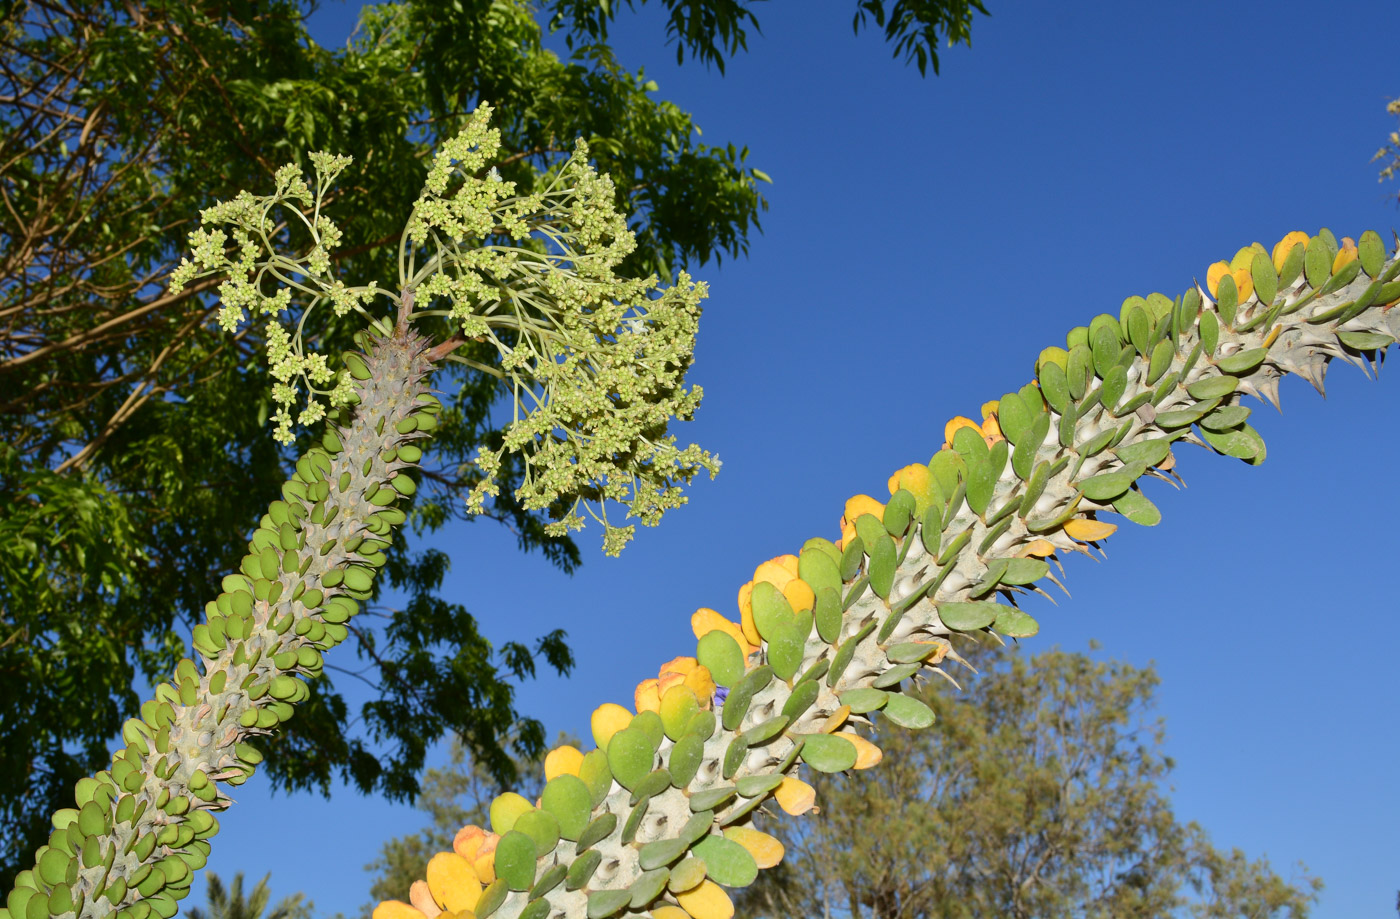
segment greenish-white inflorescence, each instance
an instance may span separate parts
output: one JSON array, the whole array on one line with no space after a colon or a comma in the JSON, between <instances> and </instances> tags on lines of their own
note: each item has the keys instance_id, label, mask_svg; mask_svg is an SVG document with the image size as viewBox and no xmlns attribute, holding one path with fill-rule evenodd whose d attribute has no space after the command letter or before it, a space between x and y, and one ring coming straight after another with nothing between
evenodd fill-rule
<instances>
[{"instance_id":1,"label":"greenish-white inflorescence","mask_svg":"<svg viewBox=\"0 0 1400 919\"><path fill-rule=\"evenodd\" d=\"M572 156L558 165L537 190L527 194L486 166L499 156L500 132L489 127L490 106L481 106L463 131L437 154L401 245L401 284L417 294L415 315L446 316L466 339L486 344L495 361L488 365L467 355L450 358L501 379L512 396L513 416L500 449L481 448L474 462L482 477L469 496L469 510L481 513L486 498L498 493L501 459L509 451L526 457L525 477L516 495L529 510L566 505L547 530L555 536L583 526L585 512L606 525L605 551L616 555L635 529L607 525L606 502L626 503L628 516L654 526L665 511L685 503L679 487L702 469L715 475L719 460L694 445L681 450L664 431L670 418L690 419L700 401L701 389L684 387L706 287L682 272L673 286L660 291L657 278L631 279L618 271L636 243L625 216L616 210L613 182L590 167L586 142L579 140Z\"/></svg>"},{"instance_id":2,"label":"greenish-white inflorescence","mask_svg":"<svg viewBox=\"0 0 1400 919\"><path fill-rule=\"evenodd\" d=\"M656 277L626 277L622 264L635 248L635 237L616 208L614 183L591 167L584 141L528 194L489 165L500 157L500 132L489 126L491 106L483 104L438 152L400 240L398 293L371 283L353 288L332 275L331 256L342 234L322 209L332 184L350 163L349 157L313 153L314 191L294 164L278 169L274 194L259 197L246 192L205 210L189 239L193 254L172 275L172 291L201 276L225 272L218 323L232 333L251 317L263 321L275 403L275 438L292 442L293 408L304 386L306 403L294 420L308 426L350 398L350 379L305 344L306 322L316 307L328 303L338 317L356 309L385 335L398 321L447 320L454 337L443 344L447 359L499 379L511 400L511 417L500 449L481 448L474 460L479 479L468 496L468 511L481 513L487 498L499 494L503 458L508 451L522 454L524 478L515 495L528 510L549 510L551 536L579 529L590 515L605 526L604 551L616 555L636 529L608 522L607 504L623 503L627 516L652 527L669 510L686 502L680 488L702 470L716 475L720 461L694 444L682 449L665 430L672 419L689 420L701 401L701 389L685 385L706 287L683 272L664 290ZM299 222L311 241L303 255L285 255L288 227ZM367 308L381 295L398 309L398 317L374 317ZM295 299L306 301L292 329L286 327Z\"/></svg>"},{"instance_id":3,"label":"greenish-white inflorescence","mask_svg":"<svg viewBox=\"0 0 1400 919\"><path fill-rule=\"evenodd\" d=\"M188 235L193 258L185 258L171 275L170 290L174 294L196 278L225 273L229 278L218 287L221 306L217 319L221 328L232 334L250 317L263 320L269 373L273 379L275 439L287 445L293 441L291 408L296 404L299 384L307 388L306 403L295 422L308 426L323 420L328 408L348 403L353 389L348 374L333 372L323 354L306 351L302 331L316 306L329 302L338 317L354 309L369 317L364 307L383 292L374 282L353 289L331 275L330 254L341 243L341 230L321 209L330 187L352 159L320 152L309 155L315 170L314 193L294 163L277 170L273 195L255 196L245 190L229 201L219 202L201 212L201 225ZM310 248L301 257L282 254L291 220L299 221L310 237ZM294 290L308 298L292 333L283 325L283 316L292 311Z\"/></svg>"}]
</instances>

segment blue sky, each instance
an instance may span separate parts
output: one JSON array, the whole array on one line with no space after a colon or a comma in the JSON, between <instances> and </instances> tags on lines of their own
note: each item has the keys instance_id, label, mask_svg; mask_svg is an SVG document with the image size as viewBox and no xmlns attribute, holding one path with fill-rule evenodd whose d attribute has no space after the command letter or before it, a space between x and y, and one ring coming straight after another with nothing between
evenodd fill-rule
<instances>
[{"instance_id":1,"label":"blue sky","mask_svg":"<svg viewBox=\"0 0 1400 919\"><path fill-rule=\"evenodd\" d=\"M751 163L772 175L771 208L747 258L696 272L711 285L691 379L706 390L699 416L676 433L720 454L724 471L691 489L691 502L612 561L597 551L598 532L584 531L585 566L571 578L514 549L514 537L493 524L456 525L429 539L456 559L445 593L469 607L498 642L566 628L580 664L570 679L542 678L519 687L519 706L554 730L585 734L589 711L602 701L630 702L633 687L662 661L694 650L688 615L702 605L733 614L737 589L757 563L820 535L832 537L846 496L882 493L889 472L937 450L944 422L1029 381L1036 353L1131 294L1180 293L1213 262L1256 240L1270 246L1287 231L1331 226L1339 236L1400 226L1394 185L1380 186L1371 156L1396 123L1383 109L1400 91L1400 4L1356 3L1001 4L974 24L972 48L944 52L941 77L922 79L874 33L851 35L851 0L759 4L762 30L723 75L690 62L677 69L659 6L621 16L612 39L622 62L659 81L660 95L694 114L707 142L748 144ZM1107 562L1069 561L1070 601L1030 603L1043 625L1030 648L1103 646L1100 654L1157 666L1177 814L1205 825L1217 846L1268 856L1281 873L1300 860L1327 883L1316 917L1391 916L1400 880L1397 671L1391 637L1400 607L1385 580L1395 563L1397 384L1390 373L1373 383L1345 365L1334 367L1325 401L1300 380L1283 385L1284 414L1256 412L1270 455L1259 469L1187 447L1177 452L1187 490L1148 485L1166 519L1152 530L1127 526L1107 544ZM239 790L209 864L222 875L271 873L274 894L305 890L321 912L353 914L367 898L367 864L383 840L421 827L420 813L341 790L328 802L311 795L271 796L261 775ZM321 43L342 44L360 4L329 0L312 22Z\"/></svg>"}]
</instances>

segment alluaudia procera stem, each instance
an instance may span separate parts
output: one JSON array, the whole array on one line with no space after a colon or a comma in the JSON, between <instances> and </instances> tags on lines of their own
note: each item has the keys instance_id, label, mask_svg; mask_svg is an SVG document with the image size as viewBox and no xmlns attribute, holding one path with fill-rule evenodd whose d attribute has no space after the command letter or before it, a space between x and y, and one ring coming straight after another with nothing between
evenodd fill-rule
<instances>
[{"instance_id":1,"label":"alluaudia procera stem","mask_svg":"<svg viewBox=\"0 0 1400 919\"><path fill-rule=\"evenodd\" d=\"M647 914L662 919L727 919L734 912L724 886L744 886L783 857L780 843L751 826L755 812L771 799L792 815L815 807L813 788L797 776L804 765L821 773L872 767L883 754L854 730L876 712L902 728L927 728L933 712L900 690L957 656L950 639L980 631L1015 637L1034 635L1039 626L1014 604L1017 596L1051 575L1046 558L1095 544L1117 529L1098 515L1110 511L1147 526L1161 518L1139 486L1145 476L1168 478L1178 440L1258 464L1265 447L1239 400L1246 393L1277 403L1277 382L1286 373L1299 373L1321 390L1327 362L1338 357L1364 368L1400 336L1400 267L1374 232L1340 243L1325 229L1317 235L1289 234L1270 254L1257 244L1210 268L1206 290L1196 287L1173 301L1161 295L1128 298L1118 316L1103 314L1039 356L1036 381L985 406L983 424L957 418L947 426L948 442L929 462L899 469L890 479L887 503L861 494L846 502L841 540L810 539L799 552L762 563L739 593L739 622L703 608L691 619L698 641L694 657L677 657L637 688L636 712L606 704L593 714L594 751L558 747L545 760L546 784L538 803L509 792L491 804L491 830L464 826L451 851L436 855L405 901L381 902L374 919L485 919L495 917L591 919Z\"/></svg>"},{"instance_id":2,"label":"alluaudia procera stem","mask_svg":"<svg viewBox=\"0 0 1400 919\"><path fill-rule=\"evenodd\" d=\"M221 595L207 606L208 620L193 630L198 663L187 658L122 730L127 746L114 756L112 768L77 783L77 807L56 813L50 843L38 851L35 868L21 873L0 919L46 919L55 916L170 919L189 890L193 871L203 866L219 824L213 813L231 804L219 784L241 785L262 757L247 741L272 732L309 693L300 676L320 673L323 654L347 637L347 623L369 592L394 528L405 516L392 505L415 489L409 473L422 454L418 443L434 429L440 406L425 383L433 368L426 341L402 327L392 338L360 337L365 353L344 356L355 382L354 412L347 424L330 425L321 445L307 451L253 536L239 573L225 578Z\"/></svg>"}]
</instances>

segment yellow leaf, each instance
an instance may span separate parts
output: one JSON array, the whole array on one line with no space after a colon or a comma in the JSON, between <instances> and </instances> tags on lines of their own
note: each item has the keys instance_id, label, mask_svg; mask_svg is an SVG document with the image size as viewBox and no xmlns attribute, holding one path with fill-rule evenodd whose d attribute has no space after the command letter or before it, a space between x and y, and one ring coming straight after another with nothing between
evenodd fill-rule
<instances>
[{"instance_id":1,"label":"yellow leaf","mask_svg":"<svg viewBox=\"0 0 1400 919\"><path fill-rule=\"evenodd\" d=\"M551 780L559 775L566 774L577 776L584 756L581 751L570 745L563 745L550 751L545 758L544 766L546 781Z\"/></svg>"},{"instance_id":2,"label":"yellow leaf","mask_svg":"<svg viewBox=\"0 0 1400 919\"><path fill-rule=\"evenodd\" d=\"M888 480L888 488L891 496L902 488L908 490L917 497L927 493L931 479L931 475L926 465L917 463L903 467L895 472Z\"/></svg>"},{"instance_id":3,"label":"yellow leaf","mask_svg":"<svg viewBox=\"0 0 1400 919\"><path fill-rule=\"evenodd\" d=\"M693 919L684 910L677 906L667 904L657 907L652 907L651 914L654 919Z\"/></svg>"},{"instance_id":4,"label":"yellow leaf","mask_svg":"<svg viewBox=\"0 0 1400 919\"><path fill-rule=\"evenodd\" d=\"M1073 539L1084 542L1099 541L1113 534L1117 528L1115 524L1084 518L1075 518L1067 522L1064 526L1064 532Z\"/></svg>"},{"instance_id":5,"label":"yellow leaf","mask_svg":"<svg viewBox=\"0 0 1400 919\"><path fill-rule=\"evenodd\" d=\"M657 684L657 692L662 698L668 690L674 686L683 684L686 678L684 674L673 672L664 672L658 677Z\"/></svg>"},{"instance_id":6,"label":"yellow leaf","mask_svg":"<svg viewBox=\"0 0 1400 919\"><path fill-rule=\"evenodd\" d=\"M861 494L854 496L845 502L843 522L853 524L862 514L871 514L878 519L883 519L885 506L868 495Z\"/></svg>"},{"instance_id":7,"label":"yellow leaf","mask_svg":"<svg viewBox=\"0 0 1400 919\"><path fill-rule=\"evenodd\" d=\"M708 707L716 690L716 685L709 669L702 665L686 675L684 685L694 692L703 707Z\"/></svg>"},{"instance_id":8,"label":"yellow leaf","mask_svg":"<svg viewBox=\"0 0 1400 919\"><path fill-rule=\"evenodd\" d=\"M983 435L983 439L987 442L988 446L993 446L996 442L1004 439L1001 431L999 427L999 421L995 415L991 415L986 418L980 428Z\"/></svg>"},{"instance_id":9,"label":"yellow leaf","mask_svg":"<svg viewBox=\"0 0 1400 919\"><path fill-rule=\"evenodd\" d=\"M782 593L789 602L795 612L800 612L813 609L815 604L815 594L811 587L804 581L799 578L795 578L782 588Z\"/></svg>"},{"instance_id":10,"label":"yellow leaf","mask_svg":"<svg viewBox=\"0 0 1400 919\"><path fill-rule=\"evenodd\" d=\"M424 914L412 905L396 900L388 900L378 904L373 911L371 919L425 919Z\"/></svg>"},{"instance_id":11,"label":"yellow leaf","mask_svg":"<svg viewBox=\"0 0 1400 919\"><path fill-rule=\"evenodd\" d=\"M1243 268L1247 269L1252 265L1253 257L1256 252L1264 252L1262 244L1255 242L1249 246L1241 248L1231 260L1230 265L1232 272Z\"/></svg>"},{"instance_id":12,"label":"yellow leaf","mask_svg":"<svg viewBox=\"0 0 1400 919\"><path fill-rule=\"evenodd\" d=\"M846 720L849 716L851 710L849 705L842 705L827 718L818 729L818 733L828 734L836 731Z\"/></svg>"},{"instance_id":13,"label":"yellow leaf","mask_svg":"<svg viewBox=\"0 0 1400 919\"><path fill-rule=\"evenodd\" d=\"M777 866L782 860L786 851L783 844L775 837L752 828L743 826L731 826L724 829L723 833L726 838L742 846L754 859L760 869L767 869Z\"/></svg>"},{"instance_id":14,"label":"yellow leaf","mask_svg":"<svg viewBox=\"0 0 1400 919\"><path fill-rule=\"evenodd\" d=\"M623 706L613 703L606 703L596 708L591 717L591 727L594 740L599 749L606 750L608 743L614 734L626 727L632 720L633 714Z\"/></svg>"},{"instance_id":15,"label":"yellow leaf","mask_svg":"<svg viewBox=\"0 0 1400 919\"><path fill-rule=\"evenodd\" d=\"M1037 358L1036 365L1037 376L1041 371L1046 362L1055 363L1063 370L1067 368L1068 352L1063 348L1052 346L1042 350ZM1039 378L1035 382L1039 387Z\"/></svg>"},{"instance_id":16,"label":"yellow leaf","mask_svg":"<svg viewBox=\"0 0 1400 919\"><path fill-rule=\"evenodd\" d=\"M883 751L873 743L853 732L840 732L839 735L849 741L857 748L857 758L854 768L858 770L868 769L880 763L883 757Z\"/></svg>"},{"instance_id":17,"label":"yellow leaf","mask_svg":"<svg viewBox=\"0 0 1400 919\"><path fill-rule=\"evenodd\" d=\"M1253 293L1253 280L1250 268L1244 267L1235 269L1231 273L1237 289L1237 302L1242 303L1248 300Z\"/></svg>"},{"instance_id":18,"label":"yellow leaf","mask_svg":"<svg viewBox=\"0 0 1400 919\"><path fill-rule=\"evenodd\" d=\"M658 679L650 678L639 683L634 693L634 699L637 712L650 711L658 711L660 706L660 697L658 687Z\"/></svg>"},{"instance_id":19,"label":"yellow leaf","mask_svg":"<svg viewBox=\"0 0 1400 919\"><path fill-rule=\"evenodd\" d=\"M694 670L698 665L696 658L688 656L679 656L669 661L662 665L659 671L659 676L663 676L669 673L675 673L684 676Z\"/></svg>"},{"instance_id":20,"label":"yellow leaf","mask_svg":"<svg viewBox=\"0 0 1400 919\"><path fill-rule=\"evenodd\" d=\"M1297 245L1306 245L1309 239L1308 233L1299 231L1292 231L1284 236L1272 250L1272 260L1275 270L1281 272L1286 261L1293 248Z\"/></svg>"},{"instance_id":21,"label":"yellow leaf","mask_svg":"<svg viewBox=\"0 0 1400 919\"><path fill-rule=\"evenodd\" d=\"M1344 266L1358 258L1358 250L1353 240L1348 237L1343 237L1342 246L1339 250L1332 265L1331 273L1335 274Z\"/></svg>"},{"instance_id":22,"label":"yellow leaf","mask_svg":"<svg viewBox=\"0 0 1400 919\"><path fill-rule=\"evenodd\" d=\"M453 842L453 851L470 861L475 858L478 851L488 834L480 827L473 825L465 825L455 835Z\"/></svg>"},{"instance_id":23,"label":"yellow leaf","mask_svg":"<svg viewBox=\"0 0 1400 919\"><path fill-rule=\"evenodd\" d=\"M741 586L738 595L738 604L741 615L741 629L749 644L754 647L759 647L761 637L758 632L752 616L751 598L754 582L750 581Z\"/></svg>"},{"instance_id":24,"label":"yellow leaf","mask_svg":"<svg viewBox=\"0 0 1400 919\"><path fill-rule=\"evenodd\" d=\"M981 409L981 413L984 421L989 418L997 416L999 408L999 400L992 400L982 404Z\"/></svg>"},{"instance_id":25,"label":"yellow leaf","mask_svg":"<svg viewBox=\"0 0 1400 919\"><path fill-rule=\"evenodd\" d=\"M661 699L657 710L663 719L663 723L668 723L688 711L694 713L694 708L699 706L699 698L688 686L678 685L670 688Z\"/></svg>"},{"instance_id":26,"label":"yellow leaf","mask_svg":"<svg viewBox=\"0 0 1400 919\"><path fill-rule=\"evenodd\" d=\"M1207 272L1207 289L1212 297L1216 297L1220 279L1231 272L1231 268L1228 263L1221 261L1210 265Z\"/></svg>"},{"instance_id":27,"label":"yellow leaf","mask_svg":"<svg viewBox=\"0 0 1400 919\"><path fill-rule=\"evenodd\" d=\"M494 856L500 837L495 834L488 834L477 853L471 862L483 887L493 882L496 878L494 866Z\"/></svg>"},{"instance_id":28,"label":"yellow leaf","mask_svg":"<svg viewBox=\"0 0 1400 919\"><path fill-rule=\"evenodd\" d=\"M482 891L482 886L474 868L467 860L454 852L442 852L433 856L426 869L427 885L434 899L445 911L456 912L466 909L474 909Z\"/></svg>"},{"instance_id":29,"label":"yellow leaf","mask_svg":"<svg viewBox=\"0 0 1400 919\"><path fill-rule=\"evenodd\" d=\"M1053 543L1045 539L1038 538L1029 543L1023 551L1022 556L1042 558L1055 554L1056 548Z\"/></svg>"},{"instance_id":30,"label":"yellow leaf","mask_svg":"<svg viewBox=\"0 0 1400 919\"><path fill-rule=\"evenodd\" d=\"M675 895L685 912L695 919L730 919L734 914L733 904L726 892L714 882L708 879L690 890Z\"/></svg>"},{"instance_id":31,"label":"yellow leaf","mask_svg":"<svg viewBox=\"0 0 1400 919\"><path fill-rule=\"evenodd\" d=\"M717 630L723 631L731 636L739 645L745 657L752 653L756 646L749 643L743 630L736 624L724 617L716 611L708 608L701 608L692 615L692 628L697 638L702 638L710 632Z\"/></svg>"},{"instance_id":32,"label":"yellow leaf","mask_svg":"<svg viewBox=\"0 0 1400 919\"><path fill-rule=\"evenodd\" d=\"M983 434L981 426L970 419L963 416L956 416L945 425L945 449L953 443L953 439L956 432L963 427L967 427L977 431L979 435Z\"/></svg>"},{"instance_id":33,"label":"yellow leaf","mask_svg":"<svg viewBox=\"0 0 1400 919\"><path fill-rule=\"evenodd\" d=\"M753 578L754 583L767 581L772 584L780 590L796 576L796 572L789 570L782 560L783 556L761 563L755 570Z\"/></svg>"},{"instance_id":34,"label":"yellow leaf","mask_svg":"<svg viewBox=\"0 0 1400 919\"><path fill-rule=\"evenodd\" d=\"M411 904L429 919L435 919L444 911L434 899L427 882L423 880L415 880L410 887L409 898ZM471 877L475 880L474 871Z\"/></svg>"},{"instance_id":35,"label":"yellow leaf","mask_svg":"<svg viewBox=\"0 0 1400 919\"><path fill-rule=\"evenodd\" d=\"M775 793L775 798L784 811L794 816L803 815L815 807L815 791L812 786L792 776L785 776Z\"/></svg>"}]
</instances>

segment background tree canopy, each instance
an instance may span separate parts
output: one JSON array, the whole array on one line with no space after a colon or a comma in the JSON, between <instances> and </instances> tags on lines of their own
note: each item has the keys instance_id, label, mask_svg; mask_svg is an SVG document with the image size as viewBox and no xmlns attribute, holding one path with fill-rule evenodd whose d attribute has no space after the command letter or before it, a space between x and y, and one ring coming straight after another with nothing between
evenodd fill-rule
<instances>
[{"instance_id":1,"label":"background tree canopy","mask_svg":"<svg viewBox=\"0 0 1400 919\"><path fill-rule=\"evenodd\" d=\"M1191 916L1206 919L1240 916L1304 919L1323 884L1303 872L1292 882L1275 874L1265 858L1252 862L1241 850L1217 851L1199 825L1178 822L1165 795L1172 761L1161 752L1164 724L1150 715L1158 676L1151 670L1051 649L1029 659L1013 650L984 648L969 657L981 670L959 693L944 685L928 685L919 696L937 712L934 728L910 732L885 723L875 740L886 755L870 772L818 776L814 783L823 814L813 819L783 818L775 831L788 847L784 862L759 876L736 902L743 917L831 916L879 919L938 919Z\"/></svg>"},{"instance_id":2,"label":"background tree canopy","mask_svg":"<svg viewBox=\"0 0 1400 919\"><path fill-rule=\"evenodd\" d=\"M599 168L618 179L619 207L633 215L639 243L629 270L669 276L681 267L743 254L763 208L763 173L747 165L742 146L702 144L692 119L616 59L605 40L616 6L589 0L465 0L448 4L415 0L369 6L346 48L321 48L308 37L302 20L314 4L282 0L11 0L0 4L0 496L0 726L8 743L0 754L0 882L6 884L47 833L49 813L70 803L74 780L107 764L109 741L139 702L136 688L167 674L184 652L190 627L304 443L280 451L265 432L270 406L261 372L249 371L261 332L251 327L231 342L212 328L214 279L171 295L164 282L200 209L241 189L263 189L277 167L319 148L356 157L334 200L346 235L334 259L349 279L389 278L401 222L422 181L424 159L481 99L495 103L509 154L496 167L528 189L583 135ZM539 752L540 724L514 712L510 680L532 675L538 657L562 672L572 663L562 632L492 645L465 607L437 596L448 556L396 547L387 566L392 584L410 597L402 609L377 608L379 626L352 630L377 697L356 718L328 675L266 752L266 768L280 788L326 790L337 775L364 792L411 797L429 744L453 731L493 775L508 779L514 767L501 739L511 724L517 753ZM467 456L495 439L492 380L444 373L444 422L412 514L418 531L433 530L461 511ZM881 28L899 56L936 71L938 41L966 42L977 3L860 0L853 25ZM758 27L751 5L737 0L665 0L676 50L717 66L746 46L746 27ZM490 510L520 544L569 571L580 561L572 540L545 538L540 518L523 512L506 491ZM331 321L309 332L323 351L347 346L356 323ZM565 61L542 46L543 23L565 32L572 55Z\"/></svg>"}]
</instances>

